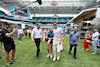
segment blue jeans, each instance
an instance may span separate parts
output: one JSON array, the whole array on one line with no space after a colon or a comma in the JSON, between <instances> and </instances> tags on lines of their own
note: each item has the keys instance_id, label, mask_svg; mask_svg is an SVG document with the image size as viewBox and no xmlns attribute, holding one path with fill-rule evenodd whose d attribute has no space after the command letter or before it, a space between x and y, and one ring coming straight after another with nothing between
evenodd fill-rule
<instances>
[{"instance_id":1,"label":"blue jeans","mask_svg":"<svg viewBox=\"0 0 100 67\"><path fill-rule=\"evenodd\" d=\"M95 41L92 41L92 49L93 47L92 51L95 53L97 53L97 42L98 44L97 40L93 40Z\"/></svg>"},{"instance_id":2,"label":"blue jeans","mask_svg":"<svg viewBox=\"0 0 100 67\"><path fill-rule=\"evenodd\" d=\"M98 39L98 45L100 43L100 39Z\"/></svg>"}]
</instances>

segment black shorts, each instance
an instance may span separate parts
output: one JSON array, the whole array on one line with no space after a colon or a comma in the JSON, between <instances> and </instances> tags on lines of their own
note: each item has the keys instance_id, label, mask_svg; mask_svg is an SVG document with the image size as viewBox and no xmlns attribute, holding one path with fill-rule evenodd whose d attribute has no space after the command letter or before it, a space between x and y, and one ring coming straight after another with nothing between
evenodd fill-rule
<instances>
[{"instance_id":1,"label":"black shorts","mask_svg":"<svg viewBox=\"0 0 100 67\"><path fill-rule=\"evenodd\" d=\"M10 51L14 49L15 49L15 44L4 44L5 51L11 52Z\"/></svg>"},{"instance_id":2,"label":"black shorts","mask_svg":"<svg viewBox=\"0 0 100 67\"><path fill-rule=\"evenodd\" d=\"M46 43L48 41L48 37L47 39L45 38Z\"/></svg>"},{"instance_id":3,"label":"black shorts","mask_svg":"<svg viewBox=\"0 0 100 67\"><path fill-rule=\"evenodd\" d=\"M24 34L27 36L27 33Z\"/></svg>"},{"instance_id":4,"label":"black shorts","mask_svg":"<svg viewBox=\"0 0 100 67\"><path fill-rule=\"evenodd\" d=\"M0 42L3 42L3 40L1 36L0 37Z\"/></svg>"},{"instance_id":5,"label":"black shorts","mask_svg":"<svg viewBox=\"0 0 100 67\"><path fill-rule=\"evenodd\" d=\"M51 40L50 44L53 44L53 40Z\"/></svg>"},{"instance_id":6,"label":"black shorts","mask_svg":"<svg viewBox=\"0 0 100 67\"><path fill-rule=\"evenodd\" d=\"M2 38L1 40L0 38L0 42L3 42Z\"/></svg>"}]
</instances>

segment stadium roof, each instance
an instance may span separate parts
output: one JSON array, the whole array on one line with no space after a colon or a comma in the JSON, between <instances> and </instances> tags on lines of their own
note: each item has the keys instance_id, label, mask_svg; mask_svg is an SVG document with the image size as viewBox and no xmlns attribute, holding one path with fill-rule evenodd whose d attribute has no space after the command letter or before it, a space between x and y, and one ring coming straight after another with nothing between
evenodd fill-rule
<instances>
[{"instance_id":1,"label":"stadium roof","mask_svg":"<svg viewBox=\"0 0 100 67\"><path fill-rule=\"evenodd\" d=\"M35 0L0 0L0 4L2 4L0 6L6 9L10 12L10 5L14 6L18 6L23 8L28 9L31 11L31 14L77 14L82 10L86 8L92 7L100 3L95 2L97 1L95 0L42 0L42 5L40 5L37 3L32 3L33 1L37 1ZM55 5L54 3L55 7L52 6L52 2L54 1L58 4ZM30 4L31 3L33 4ZM31 5L28 5L29 4Z\"/></svg>"},{"instance_id":2,"label":"stadium roof","mask_svg":"<svg viewBox=\"0 0 100 67\"><path fill-rule=\"evenodd\" d=\"M42 0L42 5L40 5L37 3L31 3L37 0L0 0L0 8L1 6L0 10L2 7L7 15L8 14L10 13L10 6L17 6L23 8L27 10L30 10L31 14L31 19L27 20L30 22L30 21L32 18L32 17L36 18L31 21L37 22L38 21L43 22L48 21L48 17L50 19L50 23L51 22L55 21L60 22L58 21L63 22L67 22L72 21L70 20L74 17L77 17L80 12L85 9L92 8L90 7L94 8L92 7L98 7L100 6L100 2L97 2L97 0ZM9 16L6 17L9 18ZM56 18L53 17L56 16ZM37 18L41 17L40 18L40 19ZM68 18L72 17L71 18L71 19Z\"/></svg>"}]
</instances>

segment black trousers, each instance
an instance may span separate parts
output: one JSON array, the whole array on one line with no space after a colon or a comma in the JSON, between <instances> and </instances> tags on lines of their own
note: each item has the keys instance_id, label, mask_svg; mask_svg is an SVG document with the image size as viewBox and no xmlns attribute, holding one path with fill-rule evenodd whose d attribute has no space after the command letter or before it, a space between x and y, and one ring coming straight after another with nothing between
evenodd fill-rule
<instances>
[{"instance_id":1,"label":"black trousers","mask_svg":"<svg viewBox=\"0 0 100 67\"><path fill-rule=\"evenodd\" d=\"M74 57L76 57L77 48L77 44L73 45L72 46L70 43L70 53L72 51L72 47L74 46Z\"/></svg>"},{"instance_id":2,"label":"black trousers","mask_svg":"<svg viewBox=\"0 0 100 67\"><path fill-rule=\"evenodd\" d=\"M38 39L34 39L35 41L35 43L37 48L37 52L36 56L39 56L40 48L39 48L41 40L39 37Z\"/></svg>"},{"instance_id":3,"label":"black trousers","mask_svg":"<svg viewBox=\"0 0 100 67\"><path fill-rule=\"evenodd\" d=\"M31 33L29 33L29 38L31 38L30 35L31 37Z\"/></svg>"}]
</instances>

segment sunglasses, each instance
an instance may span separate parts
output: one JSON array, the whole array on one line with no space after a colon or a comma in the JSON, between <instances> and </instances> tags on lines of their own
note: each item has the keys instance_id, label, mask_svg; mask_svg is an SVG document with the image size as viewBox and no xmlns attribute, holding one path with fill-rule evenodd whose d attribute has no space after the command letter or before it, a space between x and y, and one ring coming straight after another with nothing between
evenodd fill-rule
<instances>
[{"instance_id":1,"label":"sunglasses","mask_svg":"<svg viewBox=\"0 0 100 67\"><path fill-rule=\"evenodd\" d=\"M53 24L56 25L58 24Z\"/></svg>"}]
</instances>

